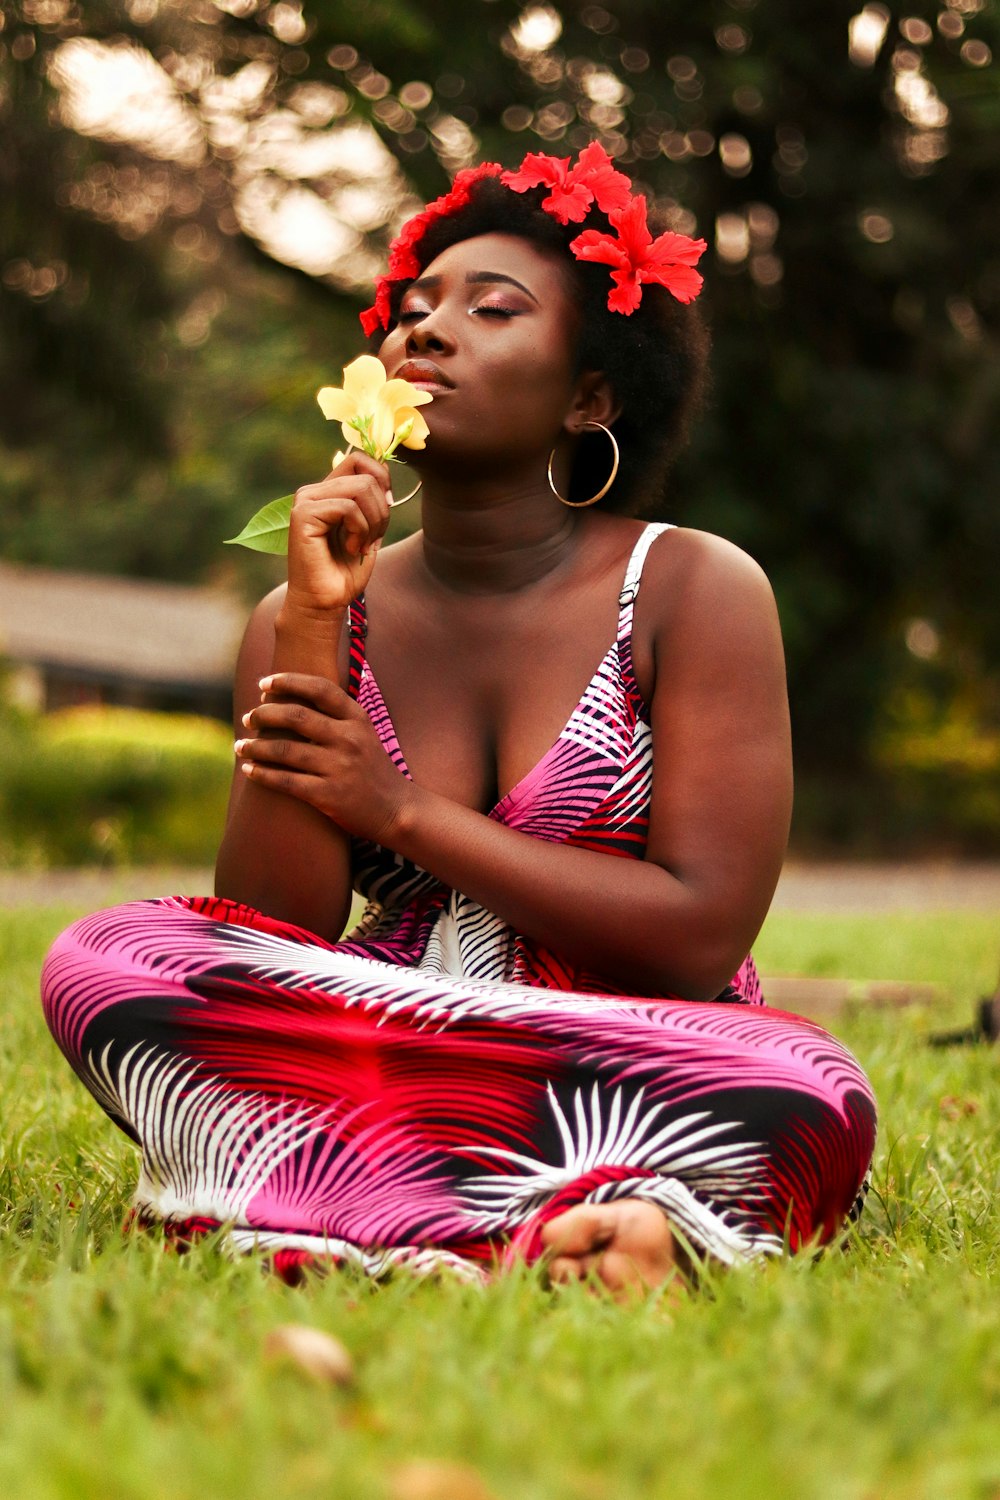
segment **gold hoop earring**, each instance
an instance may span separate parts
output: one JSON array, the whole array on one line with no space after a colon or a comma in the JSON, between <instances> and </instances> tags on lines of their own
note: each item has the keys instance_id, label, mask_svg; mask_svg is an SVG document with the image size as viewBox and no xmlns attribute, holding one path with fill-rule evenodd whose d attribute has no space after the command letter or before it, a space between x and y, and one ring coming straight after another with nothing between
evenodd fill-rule
<instances>
[{"instance_id":1,"label":"gold hoop earring","mask_svg":"<svg viewBox=\"0 0 1000 1500\"><path fill-rule=\"evenodd\" d=\"M618 443L612 431L602 423L595 421L588 421L583 425L587 428L598 429L606 434L611 443L613 451L613 462L610 474L603 486L591 498L581 501L571 501L562 496L556 488L552 472L556 451L554 447L548 460L547 475L549 487L557 499L564 505L571 508L585 508L598 502L607 494L613 484L618 472L620 461L620 455Z\"/></svg>"},{"instance_id":2,"label":"gold hoop earring","mask_svg":"<svg viewBox=\"0 0 1000 1500\"><path fill-rule=\"evenodd\" d=\"M394 508L402 505L413 499L422 487L422 479L411 492L405 496L397 498L395 496L390 503L390 508Z\"/></svg>"}]
</instances>

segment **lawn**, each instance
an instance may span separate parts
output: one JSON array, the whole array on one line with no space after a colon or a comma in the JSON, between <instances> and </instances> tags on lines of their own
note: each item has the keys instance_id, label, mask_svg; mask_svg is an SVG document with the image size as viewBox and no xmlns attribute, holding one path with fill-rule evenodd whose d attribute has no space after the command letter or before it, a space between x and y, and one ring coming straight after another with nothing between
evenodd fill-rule
<instances>
[{"instance_id":1,"label":"lawn","mask_svg":"<svg viewBox=\"0 0 1000 1500\"><path fill-rule=\"evenodd\" d=\"M296 1496L372 1500L777 1500L998 1500L1000 1480L1000 1048L929 1049L928 1032L970 1019L974 997L996 984L997 924L986 915L772 916L757 948L764 972L935 981L939 1006L843 1016L834 1025L868 1067L881 1102L881 1135L868 1214L846 1251L723 1275L673 1313L652 1301L623 1309L575 1289L554 1296L529 1272L481 1289L402 1276L379 1288L343 1273L289 1289L251 1259L232 1264L205 1244L183 1258L121 1228L135 1174L135 1152L93 1105L49 1042L34 997L44 947L73 911L0 912L0 1135L4 1148L0 1196L0 1494L13 1500ZM333 1332L354 1356L355 1383L335 1390L263 1355L267 1331L289 1321Z\"/></svg>"}]
</instances>

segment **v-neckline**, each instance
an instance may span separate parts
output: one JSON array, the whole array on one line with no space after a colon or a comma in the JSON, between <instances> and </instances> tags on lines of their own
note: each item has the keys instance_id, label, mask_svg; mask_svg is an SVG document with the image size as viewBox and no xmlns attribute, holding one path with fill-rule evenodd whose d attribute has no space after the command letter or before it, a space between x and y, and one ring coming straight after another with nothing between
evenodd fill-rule
<instances>
[{"instance_id":1,"label":"v-neckline","mask_svg":"<svg viewBox=\"0 0 1000 1500\"><path fill-rule=\"evenodd\" d=\"M514 785L497 800L485 815L497 821L502 808L519 800L529 782L533 781L560 745L595 683L601 676L610 659L619 653L620 636L618 632L588 681L583 691L556 737L544 753ZM362 671L362 680L366 677L376 697L382 720L391 738L394 753L393 758L398 769L412 782L413 777L401 746L396 728L376 677L366 654Z\"/></svg>"},{"instance_id":2,"label":"v-neckline","mask_svg":"<svg viewBox=\"0 0 1000 1500\"><path fill-rule=\"evenodd\" d=\"M672 528L648 521L629 551L619 596L619 606L615 636L590 677L583 691L559 732L547 750L521 778L493 804L485 816L501 821L501 811L521 800L529 784L535 780L545 765L556 752L595 684L613 656L618 655L620 669L623 661L621 649L623 639L622 616L630 583L633 588L628 600L629 606L633 602L643 570L648 544L643 549L643 541L653 532L650 543L664 530ZM365 650L363 650L361 671L358 680L358 698L366 675L377 700L381 718L392 744L394 762L409 782L414 780L401 746L394 722ZM624 654L631 675L631 647ZM364 597L360 601L363 618L367 618ZM645 707L638 685L634 684L640 704ZM631 618L626 635L631 636ZM635 570L637 554L640 558L639 565Z\"/></svg>"}]
</instances>

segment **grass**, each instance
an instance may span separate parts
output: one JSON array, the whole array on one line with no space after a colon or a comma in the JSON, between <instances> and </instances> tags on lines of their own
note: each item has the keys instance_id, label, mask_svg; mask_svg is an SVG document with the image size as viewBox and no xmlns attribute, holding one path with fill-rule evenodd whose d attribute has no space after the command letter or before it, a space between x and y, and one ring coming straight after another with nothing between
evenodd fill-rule
<instances>
[{"instance_id":1,"label":"grass","mask_svg":"<svg viewBox=\"0 0 1000 1500\"><path fill-rule=\"evenodd\" d=\"M35 1002L38 963L50 938L75 912L54 908L0 914L0 1140L5 1151L0 1177L0 1494L20 1500L272 1497L367 1500L756 1500L996 1500L1000 1493L1000 1056L996 1048L927 1049L927 1031L970 1019L974 997L996 984L997 924L984 915L833 917L776 913L757 947L764 971L936 981L941 1007L846 1016L836 1027L868 1067L881 1100L882 1127L869 1213L847 1252L724 1275L672 1315L652 1302L622 1309L575 1290L553 1297L527 1272L481 1290L402 1276L377 1289L353 1275L335 1275L292 1290L267 1275L253 1258L233 1264L205 1245L180 1258L152 1236L122 1233L136 1156L72 1077L48 1039ZM354 1355L355 1385L335 1392L261 1356L269 1328L298 1321L335 1333ZM435 1486L405 1468L416 1460L469 1466Z\"/></svg>"}]
</instances>

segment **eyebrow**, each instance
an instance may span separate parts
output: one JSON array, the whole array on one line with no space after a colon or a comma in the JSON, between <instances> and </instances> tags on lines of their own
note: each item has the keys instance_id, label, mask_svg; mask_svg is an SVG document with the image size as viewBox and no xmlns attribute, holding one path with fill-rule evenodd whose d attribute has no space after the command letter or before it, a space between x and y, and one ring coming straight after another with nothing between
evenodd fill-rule
<instances>
[{"instance_id":1,"label":"eyebrow","mask_svg":"<svg viewBox=\"0 0 1000 1500\"><path fill-rule=\"evenodd\" d=\"M502 273L486 271L468 273L465 279L466 285L474 285L496 283L504 283L512 285L526 294L536 305L540 305L537 298L528 288L511 276ZM442 278L439 274L420 278L411 283L411 288L435 288L441 284Z\"/></svg>"}]
</instances>

